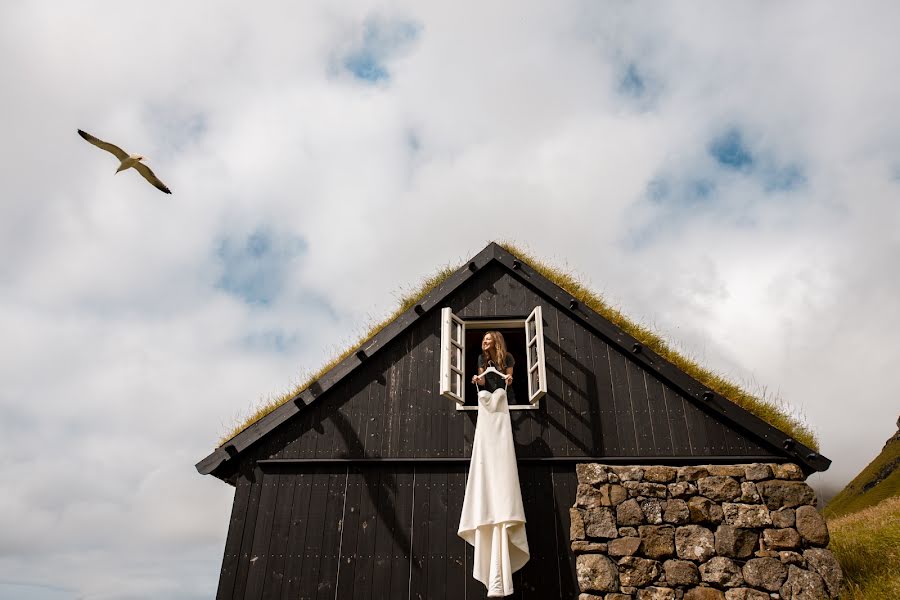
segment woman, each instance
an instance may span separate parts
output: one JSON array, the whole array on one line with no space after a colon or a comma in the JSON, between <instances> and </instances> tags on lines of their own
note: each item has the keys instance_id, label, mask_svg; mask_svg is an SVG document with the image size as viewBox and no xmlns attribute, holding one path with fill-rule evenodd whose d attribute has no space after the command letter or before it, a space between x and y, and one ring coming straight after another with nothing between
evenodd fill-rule
<instances>
[{"instance_id":1,"label":"woman","mask_svg":"<svg viewBox=\"0 0 900 600\"><path fill-rule=\"evenodd\" d=\"M489 331L484 336L481 344L482 352L478 357L478 374L472 377L472 382L492 392L504 384L508 385L512 383L513 376L514 358L506 349L505 341L502 334L498 331ZM502 378L494 373L482 374L488 366L493 366L500 372L506 374Z\"/></svg>"}]
</instances>

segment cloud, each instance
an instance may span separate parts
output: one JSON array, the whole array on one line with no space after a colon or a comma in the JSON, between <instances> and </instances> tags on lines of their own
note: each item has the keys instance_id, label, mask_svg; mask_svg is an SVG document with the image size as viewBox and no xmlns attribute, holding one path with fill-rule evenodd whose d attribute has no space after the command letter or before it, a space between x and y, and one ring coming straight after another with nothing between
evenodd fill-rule
<instances>
[{"instance_id":1,"label":"cloud","mask_svg":"<svg viewBox=\"0 0 900 600\"><path fill-rule=\"evenodd\" d=\"M779 394L812 423L834 465L820 480L832 486L850 480L892 432L897 402L887 374L900 357L888 332L897 330L897 278L887 277L900 254L897 166L900 153L900 87L886 74L900 71L895 3L852 6L728 4L685 5L568 3L464 4L276 3L250 11L241 3L124 5L111 12L101 3L6 3L0 9L1 109L5 115L4 200L0 204L0 328L5 334L0 366L0 476L14 484L0 499L0 597L209 598L216 586L232 489L191 469L235 418L261 399L280 393L392 308L400 291L443 265L467 258L493 239L513 239L539 256L568 266L626 312L655 326L684 351L724 374ZM142 152L175 193L169 198L125 173L77 137L78 127Z\"/></svg>"}]
</instances>

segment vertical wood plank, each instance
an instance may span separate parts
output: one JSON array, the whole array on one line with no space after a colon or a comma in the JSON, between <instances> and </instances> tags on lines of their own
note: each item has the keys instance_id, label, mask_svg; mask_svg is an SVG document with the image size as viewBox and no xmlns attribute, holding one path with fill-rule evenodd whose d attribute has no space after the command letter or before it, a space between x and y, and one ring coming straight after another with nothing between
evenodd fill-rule
<instances>
[{"instance_id":1,"label":"vertical wood plank","mask_svg":"<svg viewBox=\"0 0 900 600\"><path fill-rule=\"evenodd\" d=\"M287 545L291 522L291 517L294 492L294 481L297 475L289 474L282 474L277 477L277 493L275 499L275 510L268 553L268 563L261 596L265 600L280 598L285 576L285 564L288 551Z\"/></svg>"},{"instance_id":2,"label":"vertical wood plank","mask_svg":"<svg viewBox=\"0 0 900 600\"><path fill-rule=\"evenodd\" d=\"M449 525L447 507L447 474L445 470L439 467L431 469L430 484L428 533L429 544L428 553L429 561L427 590L429 599L439 600L446 597L447 569L447 540L446 533Z\"/></svg>"},{"instance_id":3,"label":"vertical wood plank","mask_svg":"<svg viewBox=\"0 0 900 600\"><path fill-rule=\"evenodd\" d=\"M260 505L260 499L263 489L263 473L258 467L253 469L249 477L251 484L251 491L241 541L241 547L233 594L234 598L244 598L251 561L254 538Z\"/></svg>"},{"instance_id":4,"label":"vertical wood plank","mask_svg":"<svg viewBox=\"0 0 900 600\"><path fill-rule=\"evenodd\" d=\"M637 456L656 456L655 434L650 416L649 403L643 369L632 361L625 359L626 374L628 381L629 396L631 400L632 415L635 424Z\"/></svg>"},{"instance_id":5,"label":"vertical wood plank","mask_svg":"<svg viewBox=\"0 0 900 600\"><path fill-rule=\"evenodd\" d=\"M341 525L341 537L339 546L337 580L335 598L353 600L356 596L354 583L357 565L359 561L360 549L358 543L361 522L360 517L361 497L364 492L363 478L359 468L351 466L347 471L347 489Z\"/></svg>"},{"instance_id":6,"label":"vertical wood plank","mask_svg":"<svg viewBox=\"0 0 900 600\"><path fill-rule=\"evenodd\" d=\"M548 423L547 442L553 456L565 456L567 451L567 427L565 410L563 406L563 380L562 361L558 320L558 311L549 303L543 303L543 309L545 344L546 371L547 377L546 414Z\"/></svg>"},{"instance_id":7,"label":"vertical wood plank","mask_svg":"<svg viewBox=\"0 0 900 600\"><path fill-rule=\"evenodd\" d=\"M412 524L414 466L398 468L396 475L395 516L396 523L393 529L394 533L391 546L392 556L390 574L389 598L407 598L409 593L411 550L410 544Z\"/></svg>"},{"instance_id":8,"label":"vertical wood plank","mask_svg":"<svg viewBox=\"0 0 900 600\"><path fill-rule=\"evenodd\" d=\"M307 473L298 473L293 479L293 496L290 528L288 534L288 550L285 568L285 580L283 588L283 596L289 598L295 598L299 596L301 574L305 555L306 537L311 491L311 476Z\"/></svg>"},{"instance_id":9,"label":"vertical wood plank","mask_svg":"<svg viewBox=\"0 0 900 600\"><path fill-rule=\"evenodd\" d=\"M650 421L653 428L655 446L657 455L664 456L673 456L673 447L671 425L671 418L668 412L668 406L663 395L663 386L657 379L645 371L644 376L650 412Z\"/></svg>"},{"instance_id":10,"label":"vertical wood plank","mask_svg":"<svg viewBox=\"0 0 900 600\"><path fill-rule=\"evenodd\" d=\"M448 519L446 530L447 560L447 574L446 578L447 598L452 599L463 598L465 594L465 550L466 542L457 535L465 489L465 469L461 466L453 466L448 469L447 515Z\"/></svg>"},{"instance_id":11,"label":"vertical wood plank","mask_svg":"<svg viewBox=\"0 0 900 600\"><path fill-rule=\"evenodd\" d=\"M360 490L359 523L357 534L357 552L355 557L356 565L354 571L354 593L353 598L370 598L375 567L375 549L378 515L376 505L380 483L380 470L366 469L360 475Z\"/></svg>"},{"instance_id":12,"label":"vertical wood plank","mask_svg":"<svg viewBox=\"0 0 900 600\"><path fill-rule=\"evenodd\" d=\"M236 484L232 509L223 557L216 597L219 600L231 599L233 595L235 580L240 554L241 545L251 492L252 485L245 477L239 477Z\"/></svg>"},{"instance_id":13,"label":"vertical wood plank","mask_svg":"<svg viewBox=\"0 0 900 600\"><path fill-rule=\"evenodd\" d=\"M613 387L613 398L616 418L617 436L619 443L619 455L628 456L637 456L637 443L633 409L631 402L626 363L626 359L619 353L610 349L609 359L611 368L611 375Z\"/></svg>"},{"instance_id":14,"label":"vertical wood plank","mask_svg":"<svg viewBox=\"0 0 900 600\"><path fill-rule=\"evenodd\" d=\"M328 493L326 502L318 585L316 597L319 600L334 599L336 592L336 585L340 544L342 532L342 521L345 504L344 500L348 482L348 469L344 468L328 473Z\"/></svg>"},{"instance_id":15,"label":"vertical wood plank","mask_svg":"<svg viewBox=\"0 0 900 600\"><path fill-rule=\"evenodd\" d=\"M375 560L372 584L372 598L377 598L379 593L384 590L388 590L390 585L393 554L394 517L396 508L394 495L397 489L396 468L383 468L375 505L378 515L376 523L375 542Z\"/></svg>"},{"instance_id":16,"label":"vertical wood plank","mask_svg":"<svg viewBox=\"0 0 900 600\"><path fill-rule=\"evenodd\" d=\"M301 569L299 591L299 597L308 600L316 598L319 582L319 575L323 550L322 544L324 535L326 505L328 496L329 474L320 470L316 470L307 475L311 480L309 507L304 553Z\"/></svg>"}]
</instances>

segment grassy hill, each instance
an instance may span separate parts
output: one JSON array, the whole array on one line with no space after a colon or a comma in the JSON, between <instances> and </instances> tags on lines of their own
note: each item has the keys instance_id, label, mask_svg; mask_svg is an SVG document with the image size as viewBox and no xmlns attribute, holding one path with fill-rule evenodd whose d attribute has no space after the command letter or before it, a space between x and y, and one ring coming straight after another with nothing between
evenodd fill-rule
<instances>
[{"instance_id":1,"label":"grassy hill","mask_svg":"<svg viewBox=\"0 0 900 600\"><path fill-rule=\"evenodd\" d=\"M824 512L827 519L831 536L830 548L841 564L845 579L841 595L842 600L881 600L900 597L900 419L898 419L898 432L888 440L880 454L826 506Z\"/></svg>"},{"instance_id":2,"label":"grassy hill","mask_svg":"<svg viewBox=\"0 0 900 600\"><path fill-rule=\"evenodd\" d=\"M888 440L880 454L864 469L839 493L830 501L823 511L826 518L833 518L853 513L877 504L885 499L900 495L900 419L898 419L898 432Z\"/></svg>"}]
</instances>

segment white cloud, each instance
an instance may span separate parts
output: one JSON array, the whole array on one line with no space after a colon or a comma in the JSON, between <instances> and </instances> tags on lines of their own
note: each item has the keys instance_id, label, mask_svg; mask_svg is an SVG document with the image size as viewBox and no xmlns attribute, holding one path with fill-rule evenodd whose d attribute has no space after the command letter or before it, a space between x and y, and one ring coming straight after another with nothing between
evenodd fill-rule
<instances>
[{"instance_id":1,"label":"white cloud","mask_svg":"<svg viewBox=\"0 0 900 600\"><path fill-rule=\"evenodd\" d=\"M486 5L357 2L350 4L155 3L151 6L19 2L0 7L1 97L6 142L0 145L5 195L0 203L0 325L5 341L0 362L0 474L9 485L0 499L0 598L206 598L215 587L228 517L231 488L192 469L234 418L260 397L280 392L394 304L395 292L445 264L467 258L493 239L513 239L546 259L567 264L629 313L653 324L710 367L781 394L809 419L834 465L819 481L839 486L865 465L892 431L897 409L889 368L898 361L895 264L900 256L900 142L897 7L888 1L855 8L817 3L664 5L579 3ZM270 272L242 262L244 282L273 275L271 301L260 307L223 288L222 240L240 244L260 230L303 247ZM144 154L175 194L166 197L78 138L78 127ZM649 203L648 187L663 175L678 183L706 177L715 184L707 206ZM734 127L762 166L744 173L721 169L709 155L710 142ZM768 164L801 168L805 184L777 194L767 193L763 172ZM354 76L341 57L366 48L387 76L370 81ZM365 45L373 22L387 32L412 23L413 39Z\"/></svg>"}]
</instances>

